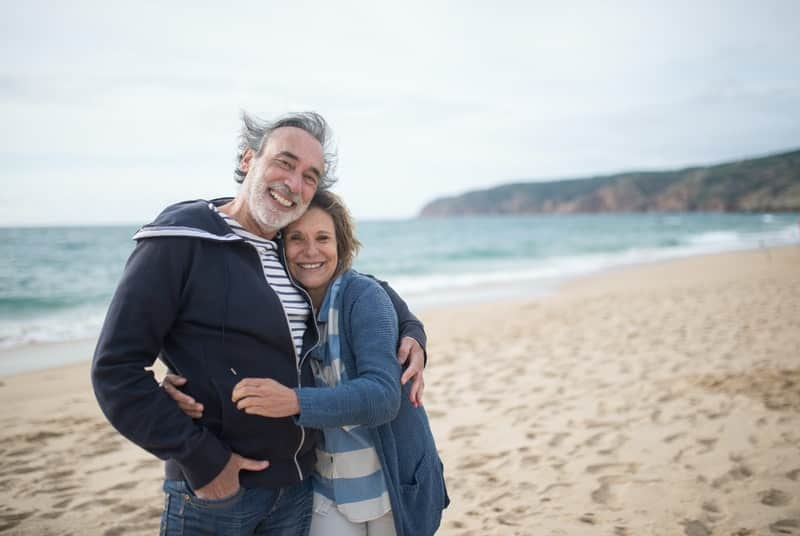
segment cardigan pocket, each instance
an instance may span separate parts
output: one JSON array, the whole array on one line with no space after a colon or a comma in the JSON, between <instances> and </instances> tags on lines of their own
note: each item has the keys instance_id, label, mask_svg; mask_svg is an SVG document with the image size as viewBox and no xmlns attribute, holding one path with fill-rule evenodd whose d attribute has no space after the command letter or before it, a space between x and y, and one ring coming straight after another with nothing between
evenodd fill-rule
<instances>
[{"instance_id":1,"label":"cardigan pocket","mask_svg":"<svg viewBox=\"0 0 800 536\"><path fill-rule=\"evenodd\" d=\"M438 457L427 452L420 461L414 473L413 481L407 484L401 483L400 488L400 498L403 510L402 515L405 535L423 536L433 535L439 526L441 519L441 513L445 505L445 497L443 476Z\"/></svg>"}]
</instances>

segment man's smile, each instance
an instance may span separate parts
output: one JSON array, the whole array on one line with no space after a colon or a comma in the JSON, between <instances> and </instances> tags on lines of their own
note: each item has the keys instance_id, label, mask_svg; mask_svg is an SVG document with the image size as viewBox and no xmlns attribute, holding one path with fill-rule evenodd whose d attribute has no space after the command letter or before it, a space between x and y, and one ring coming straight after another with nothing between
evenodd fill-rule
<instances>
[{"instance_id":1,"label":"man's smile","mask_svg":"<svg viewBox=\"0 0 800 536\"><path fill-rule=\"evenodd\" d=\"M271 198L278 202L282 207L290 208L295 207L296 203L279 194L278 192L271 188L268 188L268 192Z\"/></svg>"}]
</instances>

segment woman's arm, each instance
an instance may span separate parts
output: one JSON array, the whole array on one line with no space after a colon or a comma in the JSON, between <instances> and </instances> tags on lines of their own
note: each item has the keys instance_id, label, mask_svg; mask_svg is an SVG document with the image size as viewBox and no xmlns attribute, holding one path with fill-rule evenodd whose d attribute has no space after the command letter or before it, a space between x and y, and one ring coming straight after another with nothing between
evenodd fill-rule
<instances>
[{"instance_id":1,"label":"woman's arm","mask_svg":"<svg viewBox=\"0 0 800 536\"><path fill-rule=\"evenodd\" d=\"M346 291L357 293L351 307L341 312L344 316L340 325L347 331L339 335L348 341L355 360L357 371L347 370L348 375L358 375L334 387L296 388L300 411L296 421L303 426L321 428L360 424L374 426L391 421L399 410L401 393L400 382L401 368L394 354L398 335L397 319L389 297L379 286L367 280L353 281Z\"/></svg>"}]
</instances>

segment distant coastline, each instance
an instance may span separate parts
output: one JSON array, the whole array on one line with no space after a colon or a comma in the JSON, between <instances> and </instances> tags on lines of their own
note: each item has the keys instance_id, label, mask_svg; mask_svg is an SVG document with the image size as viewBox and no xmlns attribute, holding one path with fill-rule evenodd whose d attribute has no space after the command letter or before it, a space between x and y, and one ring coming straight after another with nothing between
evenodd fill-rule
<instances>
[{"instance_id":1,"label":"distant coastline","mask_svg":"<svg viewBox=\"0 0 800 536\"><path fill-rule=\"evenodd\" d=\"M668 171L644 172L629 172L610 175L543 182L525 182L502 185L488 189L467 192L459 195L435 199L424 206L419 215L426 218L433 217L488 214L607 213L634 212L800 212L800 149L762 157L707 166Z\"/></svg>"}]
</instances>

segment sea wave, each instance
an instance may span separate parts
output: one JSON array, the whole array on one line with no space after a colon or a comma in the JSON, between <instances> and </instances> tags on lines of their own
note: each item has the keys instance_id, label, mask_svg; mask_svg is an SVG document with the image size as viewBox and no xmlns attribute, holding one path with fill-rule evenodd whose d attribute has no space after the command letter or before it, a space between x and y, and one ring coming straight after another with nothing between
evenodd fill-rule
<instances>
[{"instance_id":1,"label":"sea wave","mask_svg":"<svg viewBox=\"0 0 800 536\"><path fill-rule=\"evenodd\" d=\"M439 273L409 277L399 276L391 280L392 286L412 303L419 303L425 306L433 305L438 302L471 301L469 293L463 292L464 300L455 300L453 291L470 289L474 290L483 289L482 295L486 295L486 287L497 286L496 292L486 297L499 297L516 294L527 289L522 284L528 284L526 295L549 293L558 284L566 280L614 268L713 253L790 245L800 243L800 232L796 226L789 226L776 231L749 233L726 231L711 231L689 236L683 239L672 239L660 247L629 248L616 253L597 253L522 260L516 259L513 264L489 266L482 270L459 273Z\"/></svg>"},{"instance_id":2,"label":"sea wave","mask_svg":"<svg viewBox=\"0 0 800 536\"><path fill-rule=\"evenodd\" d=\"M405 237L401 259L393 258L385 249L379 256L380 264L367 265L364 270L386 280L416 309L457 302L468 302L507 297L535 296L552 292L562 281L618 267L718 252L800 244L800 231L792 218L766 229L731 230L709 224L693 233L684 229L689 216L669 216L662 225L671 229L667 234L659 234L651 227L645 240L631 240L625 248L607 239L613 232L599 231L591 236L566 229L557 235L549 232L546 245L569 242L559 253L543 253L535 242L524 248L522 255L506 244L502 249L483 242L466 244L464 259L442 258L434 262L424 253L410 253L427 235L419 233ZM10 291L5 292L5 307L0 307L0 349L32 344L78 340L96 337L100 330L115 278L108 275L101 286L107 296L92 288L83 292L85 302L73 305L66 303L39 303L37 295L27 294L27 303ZM517 233L509 242L533 240L531 236ZM122 260L109 259L108 270L121 268ZM495 240L498 234L488 233L480 240ZM508 251L505 256L494 254L502 250ZM48 299L59 301L54 292ZM630 229L626 222L619 229ZM476 230L469 237L479 236Z\"/></svg>"}]
</instances>

